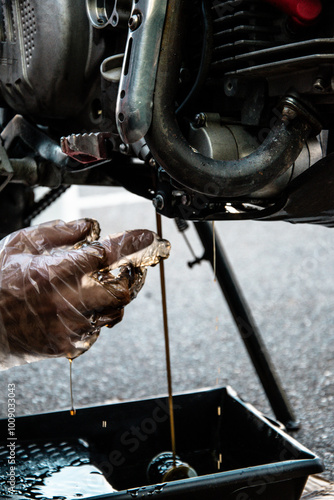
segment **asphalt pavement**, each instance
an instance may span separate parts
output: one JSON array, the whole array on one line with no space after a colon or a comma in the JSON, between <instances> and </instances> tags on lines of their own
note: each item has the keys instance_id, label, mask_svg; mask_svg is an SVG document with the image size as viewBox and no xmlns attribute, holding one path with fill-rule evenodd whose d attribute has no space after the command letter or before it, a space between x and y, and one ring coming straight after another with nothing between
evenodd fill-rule
<instances>
[{"instance_id":1,"label":"asphalt pavement","mask_svg":"<svg viewBox=\"0 0 334 500\"><path fill-rule=\"evenodd\" d=\"M334 230L310 225L290 225L285 222L216 222L216 228L278 372L297 417L302 425L301 430L294 434L295 438L322 458L326 465L325 477L334 480L334 298L333 281L334 259ZM172 255L165 264L173 382L174 393L219 385L230 385L245 399L270 416L272 412L208 263L204 262L190 270L187 264L193 257L173 220L163 219L164 236L172 243ZM73 363L73 389L76 408L114 401L143 398L165 393L167 389L159 278L158 268L151 268L148 273L146 284L136 299L126 308L124 320L111 330L104 329L95 345ZM155 229L155 213L150 203L117 188L71 188L62 200L35 222L61 217L67 220L80 216L94 217L100 221L104 234L135 228ZM0 373L0 396L5 404L7 384L16 383L17 415L32 414L70 408L69 365L67 359L53 359L15 368ZM187 235L197 256L203 253L195 230L190 226ZM5 417L6 405L1 404L1 416Z\"/></svg>"}]
</instances>

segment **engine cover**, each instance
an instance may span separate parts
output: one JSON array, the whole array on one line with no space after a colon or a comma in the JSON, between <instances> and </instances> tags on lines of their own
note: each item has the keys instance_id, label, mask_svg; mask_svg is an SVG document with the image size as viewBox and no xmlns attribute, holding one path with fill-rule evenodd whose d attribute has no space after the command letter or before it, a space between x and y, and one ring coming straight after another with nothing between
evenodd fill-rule
<instances>
[{"instance_id":1,"label":"engine cover","mask_svg":"<svg viewBox=\"0 0 334 500\"><path fill-rule=\"evenodd\" d=\"M90 26L82 0L5 0L0 3L0 89L3 100L18 113L41 117L64 118L76 116L86 106L91 96L101 54L101 42L93 43L93 28Z\"/></svg>"}]
</instances>

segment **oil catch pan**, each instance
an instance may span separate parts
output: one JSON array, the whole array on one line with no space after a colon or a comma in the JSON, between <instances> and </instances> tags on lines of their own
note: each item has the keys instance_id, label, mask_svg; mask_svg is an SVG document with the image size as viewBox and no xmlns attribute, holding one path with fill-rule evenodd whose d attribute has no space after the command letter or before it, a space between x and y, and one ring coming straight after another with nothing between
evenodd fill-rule
<instances>
[{"instance_id":1,"label":"oil catch pan","mask_svg":"<svg viewBox=\"0 0 334 500\"><path fill-rule=\"evenodd\" d=\"M170 451L170 435L168 402L165 397L79 409L74 417L67 411L20 417L16 418L15 494L10 494L10 499L58 499L91 498L109 500L118 500L156 496L160 499L250 500L254 499L271 500L298 500L309 475L323 471L321 460L288 435L274 422L267 419L252 406L242 401L231 388L217 388L174 396L174 405L177 455L197 472L198 476L153 485L148 483L147 474L148 465L155 456L165 451ZM8 496L8 459L7 420L0 421L0 487L0 498ZM91 485L93 476L101 481Z\"/></svg>"}]
</instances>

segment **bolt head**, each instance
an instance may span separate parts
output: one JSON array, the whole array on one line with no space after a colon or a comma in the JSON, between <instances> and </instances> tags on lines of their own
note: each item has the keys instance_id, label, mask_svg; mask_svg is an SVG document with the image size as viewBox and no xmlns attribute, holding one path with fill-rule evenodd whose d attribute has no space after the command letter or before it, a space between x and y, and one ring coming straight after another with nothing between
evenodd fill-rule
<instances>
[{"instance_id":1,"label":"bolt head","mask_svg":"<svg viewBox=\"0 0 334 500\"><path fill-rule=\"evenodd\" d=\"M288 118L286 119L292 120L296 118L297 114L297 112L289 106L287 105L285 105L282 111L282 116Z\"/></svg>"},{"instance_id":2,"label":"bolt head","mask_svg":"<svg viewBox=\"0 0 334 500\"><path fill-rule=\"evenodd\" d=\"M313 85L314 90L318 92L324 92L325 90L325 83L323 79L321 78L317 78Z\"/></svg>"},{"instance_id":3,"label":"bolt head","mask_svg":"<svg viewBox=\"0 0 334 500\"><path fill-rule=\"evenodd\" d=\"M181 204L185 206L189 206L190 204L190 200L188 195L187 194L183 194L181 198Z\"/></svg>"},{"instance_id":4,"label":"bolt head","mask_svg":"<svg viewBox=\"0 0 334 500\"><path fill-rule=\"evenodd\" d=\"M202 113L198 113L195 117L195 126L201 128L199 127L204 127L206 123L206 118L207 118L205 113L201 112Z\"/></svg>"},{"instance_id":5,"label":"bolt head","mask_svg":"<svg viewBox=\"0 0 334 500\"><path fill-rule=\"evenodd\" d=\"M119 145L119 149L120 153L124 154L128 154L129 152L129 146L123 143Z\"/></svg>"},{"instance_id":6,"label":"bolt head","mask_svg":"<svg viewBox=\"0 0 334 500\"><path fill-rule=\"evenodd\" d=\"M157 194L155 198L153 200L153 206L158 210L162 210L164 208L165 204L164 198L161 194Z\"/></svg>"}]
</instances>

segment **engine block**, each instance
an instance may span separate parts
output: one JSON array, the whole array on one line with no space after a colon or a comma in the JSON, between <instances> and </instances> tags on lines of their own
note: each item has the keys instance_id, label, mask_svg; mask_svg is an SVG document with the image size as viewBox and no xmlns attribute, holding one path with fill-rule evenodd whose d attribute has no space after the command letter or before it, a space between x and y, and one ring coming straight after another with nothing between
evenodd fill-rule
<instances>
[{"instance_id":1,"label":"engine block","mask_svg":"<svg viewBox=\"0 0 334 500\"><path fill-rule=\"evenodd\" d=\"M92 98L92 91L101 52L101 46L92 40L93 34L85 11L80 0L7 0L0 3L0 91L3 101L17 112L37 117L68 118L76 115L81 112Z\"/></svg>"},{"instance_id":2,"label":"engine block","mask_svg":"<svg viewBox=\"0 0 334 500\"><path fill-rule=\"evenodd\" d=\"M212 66L215 75L220 74L227 78L246 79L265 79L268 83L268 93L272 96L280 96L292 86L298 93L317 96L333 94L332 71L334 62L333 15L333 5L329 2L324 3L324 15L318 19L320 23L308 26L300 26L294 23L290 17L262 0L238 0L236 1L215 2L212 8L213 14L214 46Z\"/></svg>"}]
</instances>

